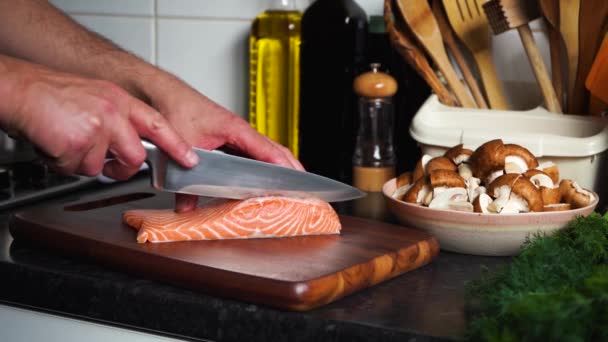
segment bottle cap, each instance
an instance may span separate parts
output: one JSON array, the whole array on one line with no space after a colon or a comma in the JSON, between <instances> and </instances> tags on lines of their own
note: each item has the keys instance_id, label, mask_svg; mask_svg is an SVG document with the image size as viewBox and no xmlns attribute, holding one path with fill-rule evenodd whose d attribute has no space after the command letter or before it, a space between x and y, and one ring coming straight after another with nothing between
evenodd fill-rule
<instances>
[{"instance_id":1,"label":"bottle cap","mask_svg":"<svg viewBox=\"0 0 608 342\"><path fill-rule=\"evenodd\" d=\"M397 92L397 82L392 76L379 70L381 64L377 63L373 63L370 65L372 70L364 73L355 78L354 85L354 90L359 96L371 98L391 97Z\"/></svg>"}]
</instances>

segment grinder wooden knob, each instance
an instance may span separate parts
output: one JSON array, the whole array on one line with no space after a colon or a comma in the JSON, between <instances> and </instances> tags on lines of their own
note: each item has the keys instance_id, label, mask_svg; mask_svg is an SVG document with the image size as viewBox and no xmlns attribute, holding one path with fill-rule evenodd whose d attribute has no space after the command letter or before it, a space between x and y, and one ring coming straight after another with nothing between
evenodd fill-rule
<instances>
[{"instance_id":1,"label":"grinder wooden knob","mask_svg":"<svg viewBox=\"0 0 608 342\"><path fill-rule=\"evenodd\" d=\"M372 64L372 70L364 73L355 78L354 83L354 90L360 97L373 98L391 97L397 92L397 83L395 79L388 74L378 70L379 66L378 64Z\"/></svg>"}]
</instances>

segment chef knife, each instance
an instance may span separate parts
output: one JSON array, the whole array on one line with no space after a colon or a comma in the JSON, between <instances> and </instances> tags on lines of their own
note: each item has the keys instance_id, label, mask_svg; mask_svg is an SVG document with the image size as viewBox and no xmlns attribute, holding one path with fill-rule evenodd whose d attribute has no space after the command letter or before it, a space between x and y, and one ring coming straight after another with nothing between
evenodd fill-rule
<instances>
[{"instance_id":1,"label":"chef knife","mask_svg":"<svg viewBox=\"0 0 608 342\"><path fill-rule=\"evenodd\" d=\"M196 166L190 169L184 168L175 162L153 144L146 141L141 141L147 152L146 162L152 170L152 186L158 190L204 196L237 199L269 195L300 197L316 197L329 202L344 201L365 196L366 194L358 189L343 183L318 175L263 162L235 156L216 151L209 151L197 148L192 148L200 160Z\"/></svg>"}]
</instances>

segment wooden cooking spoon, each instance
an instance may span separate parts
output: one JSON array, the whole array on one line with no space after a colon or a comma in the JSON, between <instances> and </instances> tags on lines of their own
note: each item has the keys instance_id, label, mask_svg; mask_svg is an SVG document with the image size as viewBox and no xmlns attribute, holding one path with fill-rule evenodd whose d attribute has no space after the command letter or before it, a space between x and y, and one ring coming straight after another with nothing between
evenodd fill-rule
<instances>
[{"instance_id":1,"label":"wooden cooking spoon","mask_svg":"<svg viewBox=\"0 0 608 342\"><path fill-rule=\"evenodd\" d=\"M580 0L559 0L559 17L560 31L563 37L566 50L568 70L567 85L567 101L568 105L566 113L575 114L573 103L574 86L577 73L579 46L579 24Z\"/></svg>"},{"instance_id":2,"label":"wooden cooking spoon","mask_svg":"<svg viewBox=\"0 0 608 342\"><path fill-rule=\"evenodd\" d=\"M573 114L580 114L587 113L588 95L585 86L585 81L590 70L594 59L604 36L608 22L608 0L581 0L580 9L578 33L579 33L578 66L573 87L573 92L571 104L569 108Z\"/></svg>"},{"instance_id":3,"label":"wooden cooking spoon","mask_svg":"<svg viewBox=\"0 0 608 342\"><path fill-rule=\"evenodd\" d=\"M561 53L563 46L562 37L559 28L559 2L552 0L539 0L539 4L544 17L547 22L548 35L550 47L551 75L552 83L559 101L562 105L562 108L566 108L564 101L564 82L562 66Z\"/></svg>"},{"instance_id":4,"label":"wooden cooking spoon","mask_svg":"<svg viewBox=\"0 0 608 342\"><path fill-rule=\"evenodd\" d=\"M458 104L452 96L450 92L440 80L430 65L423 52L414 42L413 38L403 23L400 24L397 16L393 15L391 0L384 0L384 15L386 23L386 28L393 46L409 65L411 65L426 82L436 94L442 103L449 106L457 106ZM394 17L396 22L392 21Z\"/></svg>"},{"instance_id":5,"label":"wooden cooking spoon","mask_svg":"<svg viewBox=\"0 0 608 342\"><path fill-rule=\"evenodd\" d=\"M463 107L476 108L475 103L454 70L450 62L444 47L443 42L438 25L433 15L427 0L397 0L397 4L403 18L420 44L431 57L447 81L454 94Z\"/></svg>"}]
</instances>

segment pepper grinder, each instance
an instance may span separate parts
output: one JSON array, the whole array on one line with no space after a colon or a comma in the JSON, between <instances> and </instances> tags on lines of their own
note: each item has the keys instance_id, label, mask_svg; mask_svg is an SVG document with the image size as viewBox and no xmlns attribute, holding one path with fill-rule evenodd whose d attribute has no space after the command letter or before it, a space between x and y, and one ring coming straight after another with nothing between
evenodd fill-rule
<instances>
[{"instance_id":1,"label":"pepper grinder","mask_svg":"<svg viewBox=\"0 0 608 342\"><path fill-rule=\"evenodd\" d=\"M363 191L372 192L381 192L384 183L395 176L395 170L396 158L393 146L393 123L394 119L392 99L397 90L397 81L387 73L380 71L380 63L372 63L370 66L371 70L356 77L354 81L354 90L358 97L359 125L353 157L353 185Z\"/></svg>"}]
</instances>

